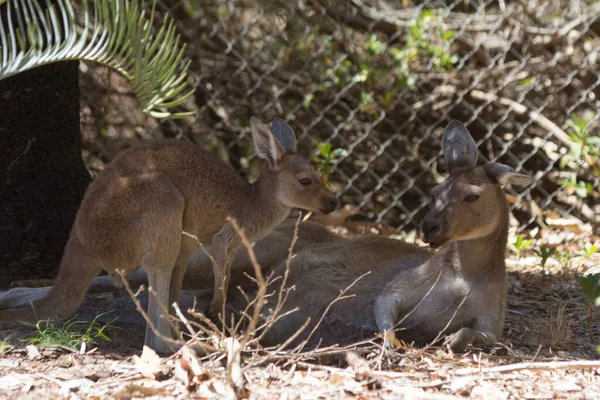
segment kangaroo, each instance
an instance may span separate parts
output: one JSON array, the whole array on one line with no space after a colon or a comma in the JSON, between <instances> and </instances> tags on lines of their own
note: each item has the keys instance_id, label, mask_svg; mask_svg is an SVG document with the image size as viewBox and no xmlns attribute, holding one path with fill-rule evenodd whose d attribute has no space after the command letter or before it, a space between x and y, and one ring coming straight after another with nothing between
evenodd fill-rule
<instances>
[{"instance_id":1,"label":"kangaroo","mask_svg":"<svg viewBox=\"0 0 600 400\"><path fill-rule=\"evenodd\" d=\"M149 298L148 315L160 335L168 338L171 334L167 318L161 313L180 298L184 274L189 257L199 246L196 239L211 246L214 259L214 291L209 310L213 316L221 311L225 303L231 263L241 242L231 223L225 220L230 216L235 219L251 241L260 239L285 218L294 207L327 214L335 209L338 201L326 188L308 161L295 152L296 142L292 128L282 120L275 118L270 129L253 116L249 121L256 154L267 161L268 167L252 185L214 155L188 142L172 140L151 143L127 150L115 158L89 186L76 217L54 285L47 296L28 307L0 311L0 321L30 321L38 319L62 319L74 313L80 305L91 282L102 269L112 273L118 268L131 273L141 266L146 270L149 284L157 293ZM147 326L144 344L160 353L169 353L169 346Z\"/></svg>"},{"instance_id":2,"label":"kangaroo","mask_svg":"<svg viewBox=\"0 0 600 400\"><path fill-rule=\"evenodd\" d=\"M421 223L421 237L432 248L441 248L436 252L389 238L368 236L353 238L336 237L324 227L300 225L299 236L301 245L292 261L288 283L296 289L290 291L282 313L298 308L299 310L279 319L266 337L268 343L283 343L311 317L311 323L294 343L306 339L332 301L345 289L355 282L346 294L351 296L333 304L308 342L308 346L342 344L371 337L378 332L388 338L393 335L402 340L423 344L440 338L455 351L462 351L470 344L479 345L494 344L501 335L504 323L507 293L506 270L504 257L508 234L509 210L501 186L512 184L526 185L532 181L531 177L515 173L511 167L496 162L477 167L477 147L466 128L457 121L452 121L443 133L442 148L451 176L433 190L430 209ZM284 275L287 252L293 230L283 225L255 245L258 261L266 268L273 268L276 274ZM200 271L209 267L205 256L197 254L190 261L189 271ZM234 260L233 271L250 271L250 265L242 250Z\"/></svg>"}]
</instances>

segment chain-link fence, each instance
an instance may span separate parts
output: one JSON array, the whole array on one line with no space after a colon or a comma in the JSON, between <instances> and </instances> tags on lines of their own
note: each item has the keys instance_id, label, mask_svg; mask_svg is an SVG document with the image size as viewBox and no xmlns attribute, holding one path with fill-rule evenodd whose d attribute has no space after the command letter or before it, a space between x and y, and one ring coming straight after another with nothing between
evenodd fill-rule
<instances>
[{"instance_id":1,"label":"chain-link fence","mask_svg":"<svg viewBox=\"0 0 600 400\"><path fill-rule=\"evenodd\" d=\"M158 0L157 11L174 16L190 57L197 91L186 107L199 111L194 119L158 122L143 116L122 78L99 67L82 64L83 128L87 157L92 170L111 159L117 152L136 141L158 136L185 136L216 152L244 174L253 174L259 164L253 157L249 134L249 119L253 114L266 122L277 116L287 120L299 136L299 150L315 157L315 163L329 173L328 181L344 203L358 204L367 218L404 229L419 222L427 203L429 190L443 179L444 166L440 154L440 135L451 118L464 122L478 143L481 160L501 161L536 177L535 184L523 189L512 189L508 198L522 227L543 219L544 213L555 213L599 225L600 145L596 139L600 130L598 53L600 48L600 2L589 0L469 0L441 1L373 0L270 1L230 0Z\"/></svg>"}]
</instances>

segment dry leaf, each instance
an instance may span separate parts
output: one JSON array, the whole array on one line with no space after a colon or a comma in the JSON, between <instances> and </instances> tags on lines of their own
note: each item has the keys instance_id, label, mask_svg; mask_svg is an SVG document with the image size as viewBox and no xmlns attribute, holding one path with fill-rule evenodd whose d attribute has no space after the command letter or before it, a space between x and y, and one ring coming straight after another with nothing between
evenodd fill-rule
<instances>
[{"instance_id":1,"label":"dry leaf","mask_svg":"<svg viewBox=\"0 0 600 400\"><path fill-rule=\"evenodd\" d=\"M329 379L329 383L335 385L339 385L337 384L343 383L344 379L345 378L341 375L337 374L333 374Z\"/></svg>"},{"instance_id":2,"label":"dry leaf","mask_svg":"<svg viewBox=\"0 0 600 400\"><path fill-rule=\"evenodd\" d=\"M193 349L186 346L184 346L181 352L181 356L175 366L174 376L185 384L188 390L195 390L198 384L204 381L206 381L212 378L210 373L202 369L197 359L197 356Z\"/></svg>"},{"instance_id":3,"label":"dry leaf","mask_svg":"<svg viewBox=\"0 0 600 400\"><path fill-rule=\"evenodd\" d=\"M585 232L591 232L592 230L590 224L585 224L580 220L573 217L567 218L554 218L546 217L546 223L549 227L554 228L565 230L569 230L577 234Z\"/></svg>"},{"instance_id":4,"label":"dry leaf","mask_svg":"<svg viewBox=\"0 0 600 400\"><path fill-rule=\"evenodd\" d=\"M42 358L42 356L36 346L32 345L28 345L26 346L27 354L28 358L32 360Z\"/></svg>"},{"instance_id":5,"label":"dry leaf","mask_svg":"<svg viewBox=\"0 0 600 400\"><path fill-rule=\"evenodd\" d=\"M154 396L162 396L166 395L165 389L161 388L144 387L144 386L133 384L129 384L111 397L116 400L129 400L133 398L144 398Z\"/></svg>"},{"instance_id":6,"label":"dry leaf","mask_svg":"<svg viewBox=\"0 0 600 400\"><path fill-rule=\"evenodd\" d=\"M462 377L453 380L448 386L451 391L458 394L467 394L476 384L472 377Z\"/></svg>"},{"instance_id":7,"label":"dry leaf","mask_svg":"<svg viewBox=\"0 0 600 400\"><path fill-rule=\"evenodd\" d=\"M133 356L134 361L137 369L144 377L151 379L156 379L160 375L161 371L161 361L160 357L156 353L156 352L147 346L144 346L141 358L136 355Z\"/></svg>"},{"instance_id":8,"label":"dry leaf","mask_svg":"<svg viewBox=\"0 0 600 400\"><path fill-rule=\"evenodd\" d=\"M240 349L241 345L239 341L234 338L226 338L223 342L223 344L227 350L227 370L230 375L229 377L238 390L244 388L245 380L242 372L241 363L241 354Z\"/></svg>"},{"instance_id":9,"label":"dry leaf","mask_svg":"<svg viewBox=\"0 0 600 400\"><path fill-rule=\"evenodd\" d=\"M355 379L358 381L362 381L371 378L372 372L370 367L367 361L355 353L351 352L346 352L346 359L349 365L355 373Z\"/></svg>"},{"instance_id":10,"label":"dry leaf","mask_svg":"<svg viewBox=\"0 0 600 400\"><path fill-rule=\"evenodd\" d=\"M553 389L558 392L560 392L581 391L582 390L581 386L576 383L572 380L568 380L566 379L555 383L553 386Z\"/></svg>"}]
</instances>

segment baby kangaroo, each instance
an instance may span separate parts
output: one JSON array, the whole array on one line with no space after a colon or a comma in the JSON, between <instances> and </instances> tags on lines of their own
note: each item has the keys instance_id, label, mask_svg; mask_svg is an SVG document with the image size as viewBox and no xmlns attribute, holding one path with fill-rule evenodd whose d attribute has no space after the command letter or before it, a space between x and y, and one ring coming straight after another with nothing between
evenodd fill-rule
<instances>
[{"instance_id":1,"label":"baby kangaroo","mask_svg":"<svg viewBox=\"0 0 600 400\"><path fill-rule=\"evenodd\" d=\"M156 142L127 150L114 159L92 183L87 190L79 210L66 247L58 275L48 296L33 303L33 309L29 307L0 311L0 321L24 321L65 318L76 311L83 299L92 279L103 269L110 272L120 269L131 272L140 266L146 270L149 284L157 293L149 299L148 316L160 334L169 338L171 333L166 316L161 312L179 300L186 265L193 251L199 248L197 240L211 246L214 259L214 294L210 308L212 313L219 313L224 305L233 257L241 244L238 235L226 219L229 215L235 219L251 241L258 240L284 219L293 207L326 213L333 211L337 204L336 198L329 192L307 160L295 153L296 139L293 131L283 120L275 119L270 129L252 116L251 130L256 153L268 162L269 168L251 185L214 155L188 142L172 140ZM168 346L147 326L145 344L158 352L168 352Z\"/></svg>"},{"instance_id":2,"label":"baby kangaroo","mask_svg":"<svg viewBox=\"0 0 600 400\"><path fill-rule=\"evenodd\" d=\"M421 236L434 248L442 247L436 253L404 242L382 237L366 236L349 239L328 237L326 227L300 224L301 248L292 261L288 281L295 289L288 292L282 313L299 309L279 319L266 337L268 342L284 343L310 318L311 322L294 343L308 340L308 346L342 344L369 338L378 332L421 345L443 337L446 343L459 352L471 344L494 344L501 334L504 322L507 291L505 262L504 258L508 232L509 210L501 186L511 183L524 185L531 182L531 178L514 172L511 167L496 162L476 167L477 148L468 131L458 122L451 122L443 134L442 147L451 176L433 190L430 210L421 224ZM284 275L287 242L280 237L291 238L291 231L281 226L254 247L261 265L272 266L278 275ZM234 263L234 270L249 270L247 257L239 253ZM199 256L190 259L190 270L199 270L208 262ZM343 299L332 304L341 291L348 288Z\"/></svg>"}]
</instances>

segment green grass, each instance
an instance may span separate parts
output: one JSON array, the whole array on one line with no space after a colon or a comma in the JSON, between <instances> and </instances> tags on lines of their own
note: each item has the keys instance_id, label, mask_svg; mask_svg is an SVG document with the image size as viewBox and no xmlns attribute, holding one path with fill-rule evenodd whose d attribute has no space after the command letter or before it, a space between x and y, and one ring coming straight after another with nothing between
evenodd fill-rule
<instances>
[{"instance_id":1,"label":"green grass","mask_svg":"<svg viewBox=\"0 0 600 400\"><path fill-rule=\"evenodd\" d=\"M0 340L0 356L1 356L5 353L9 346L8 344L9 343L4 340Z\"/></svg>"},{"instance_id":2,"label":"green grass","mask_svg":"<svg viewBox=\"0 0 600 400\"><path fill-rule=\"evenodd\" d=\"M91 322L87 321L78 321L73 318L61 323L48 320L39 321L35 324L36 332L36 336L26 339L27 343L40 347L56 345L64 346L76 349L80 349L84 342L88 344L94 344L100 339L110 343L111 340L104 331L110 328L117 318L116 318L104 324L97 323L97 319L104 314L98 314Z\"/></svg>"}]
</instances>

